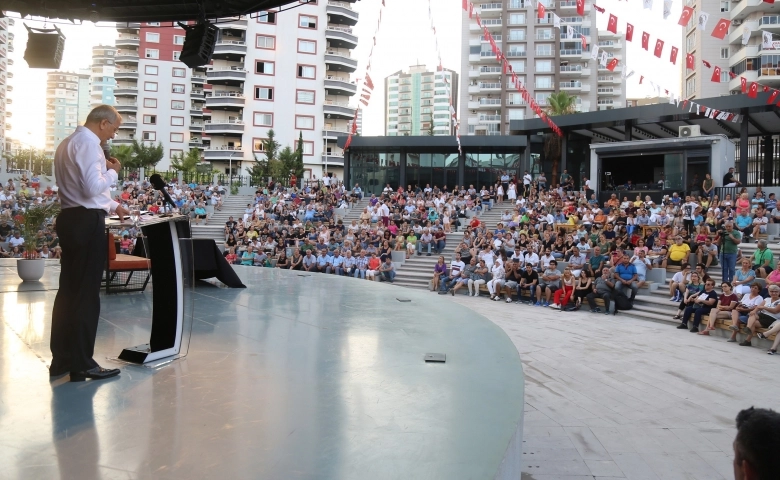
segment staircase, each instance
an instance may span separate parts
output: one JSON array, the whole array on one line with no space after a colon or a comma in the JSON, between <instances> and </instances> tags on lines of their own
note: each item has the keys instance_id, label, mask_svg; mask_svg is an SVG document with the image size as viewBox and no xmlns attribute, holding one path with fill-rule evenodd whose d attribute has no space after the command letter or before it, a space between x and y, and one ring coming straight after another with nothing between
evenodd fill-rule
<instances>
[{"instance_id":1,"label":"staircase","mask_svg":"<svg viewBox=\"0 0 780 480\"><path fill-rule=\"evenodd\" d=\"M427 288L430 281L433 277L433 273L434 267L438 260L438 255L433 253L429 257L423 252L421 256L415 255L406 260L397 268L397 272L394 283L395 285L413 288ZM462 241L463 235L462 231L455 233L450 233L446 235L446 245L444 251L439 254L443 255L448 266L454 255L455 247Z\"/></svg>"},{"instance_id":2,"label":"staircase","mask_svg":"<svg viewBox=\"0 0 780 480\"><path fill-rule=\"evenodd\" d=\"M200 239L213 239L219 245L223 244L225 240L224 230L225 224L231 215L237 221L242 220L247 204L253 204L253 195L229 195L224 198L222 210L220 211L215 210L213 215L208 220L208 224L201 223L200 225L192 223L191 228L193 238Z\"/></svg>"}]
</instances>

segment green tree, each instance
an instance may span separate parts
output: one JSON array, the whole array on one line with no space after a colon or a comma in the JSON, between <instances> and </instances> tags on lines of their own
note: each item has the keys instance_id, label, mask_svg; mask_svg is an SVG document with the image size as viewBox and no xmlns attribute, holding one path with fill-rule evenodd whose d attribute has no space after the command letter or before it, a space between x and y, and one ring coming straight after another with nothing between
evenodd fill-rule
<instances>
[{"instance_id":1,"label":"green tree","mask_svg":"<svg viewBox=\"0 0 780 480\"><path fill-rule=\"evenodd\" d=\"M197 166L201 161L201 155L199 149L190 149L186 154L182 153L173 155L171 158L171 166L173 169L187 173L195 172Z\"/></svg>"},{"instance_id":2,"label":"green tree","mask_svg":"<svg viewBox=\"0 0 780 480\"><path fill-rule=\"evenodd\" d=\"M253 181L257 185L265 185L268 177L274 177L274 170L278 152L280 145L275 139L275 132L271 128L267 133L267 138L262 141L263 154L255 154L255 162L248 172Z\"/></svg>"},{"instance_id":3,"label":"green tree","mask_svg":"<svg viewBox=\"0 0 780 480\"><path fill-rule=\"evenodd\" d=\"M111 145L110 152L111 157L118 159L123 167L129 167L133 161L134 151L132 145Z\"/></svg>"},{"instance_id":4,"label":"green tree","mask_svg":"<svg viewBox=\"0 0 780 480\"><path fill-rule=\"evenodd\" d=\"M6 153L5 156L7 163L9 169L16 169L27 170L34 174L38 174L53 175L53 160L45 154L43 150L28 148Z\"/></svg>"},{"instance_id":5,"label":"green tree","mask_svg":"<svg viewBox=\"0 0 780 480\"><path fill-rule=\"evenodd\" d=\"M301 179L303 176L304 171L303 156L303 141L302 132L299 132L299 136L298 145L295 154L295 161L293 171L294 175L295 173L296 178Z\"/></svg>"},{"instance_id":6,"label":"green tree","mask_svg":"<svg viewBox=\"0 0 780 480\"><path fill-rule=\"evenodd\" d=\"M156 145L152 143L146 144L143 142L139 142L134 138L132 146L134 154L133 157L132 168L147 168L155 165L164 157L164 150L161 142Z\"/></svg>"},{"instance_id":7,"label":"green tree","mask_svg":"<svg viewBox=\"0 0 780 480\"><path fill-rule=\"evenodd\" d=\"M548 105L546 112L548 116L555 116L566 115L575 113L577 97L569 95L567 92L562 91L551 94L547 99ZM550 183L554 184L558 181L561 156L562 138L554 133L545 134L544 145L544 157L552 162L552 171Z\"/></svg>"},{"instance_id":8,"label":"green tree","mask_svg":"<svg viewBox=\"0 0 780 480\"><path fill-rule=\"evenodd\" d=\"M434 127L433 122L431 122L427 130L427 135L430 136L434 136Z\"/></svg>"},{"instance_id":9,"label":"green tree","mask_svg":"<svg viewBox=\"0 0 780 480\"><path fill-rule=\"evenodd\" d=\"M297 154L289 146L285 146L279 153L279 159L272 163L273 169L275 170L273 176L275 180L280 181L286 184L289 180L290 174L295 169L297 161Z\"/></svg>"}]
</instances>

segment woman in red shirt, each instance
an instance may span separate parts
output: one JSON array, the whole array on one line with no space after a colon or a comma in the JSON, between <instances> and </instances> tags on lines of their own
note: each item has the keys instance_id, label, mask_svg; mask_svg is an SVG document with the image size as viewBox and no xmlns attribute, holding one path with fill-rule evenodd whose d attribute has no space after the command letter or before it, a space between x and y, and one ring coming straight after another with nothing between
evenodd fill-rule
<instances>
[{"instance_id":1,"label":"woman in red shirt","mask_svg":"<svg viewBox=\"0 0 780 480\"><path fill-rule=\"evenodd\" d=\"M712 309L708 316L708 325L703 331L697 332L701 335L710 335L710 331L715 329L715 323L717 319L731 319L733 310L739 302L737 295L733 293L733 289L731 284L727 282L723 282L721 286L723 292L720 296L716 308Z\"/></svg>"}]
</instances>

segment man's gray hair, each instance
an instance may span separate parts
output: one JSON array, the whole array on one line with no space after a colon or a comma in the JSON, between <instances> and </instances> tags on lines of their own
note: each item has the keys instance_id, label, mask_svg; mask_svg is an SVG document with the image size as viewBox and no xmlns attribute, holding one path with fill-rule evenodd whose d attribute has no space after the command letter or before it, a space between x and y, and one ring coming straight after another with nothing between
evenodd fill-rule
<instances>
[{"instance_id":1,"label":"man's gray hair","mask_svg":"<svg viewBox=\"0 0 780 480\"><path fill-rule=\"evenodd\" d=\"M110 124L117 124L118 121L121 121L122 117L114 107L109 105L100 105L91 110L86 119L85 123L99 123L103 120L107 120Z\"/></svg>"},{"instance_id":2,"label":"man's gray hair","mask_svg":"<svg viewBox=\"0 0 780 480\"><path fill-rule=\"evenodd\" d=\"M760 239L758 242L758 247L761 248L766 248L767 246L767 241L764 239Z\"/></svg>"}]
</instances>

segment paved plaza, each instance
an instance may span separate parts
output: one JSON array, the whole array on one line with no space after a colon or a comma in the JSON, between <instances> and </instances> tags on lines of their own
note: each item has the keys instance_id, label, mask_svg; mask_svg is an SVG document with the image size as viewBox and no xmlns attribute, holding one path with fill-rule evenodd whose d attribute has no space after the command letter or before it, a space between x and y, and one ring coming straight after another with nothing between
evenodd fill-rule
<instances>
[{"instance_id":1,"label":"paved plaza","mask_svg":"<svg viewBox=\"0 0 780 480\"><path fill-rule=\"evenodd\" d=\"M734 420L738 411L751 405L778 409L780 390L775 375L780 358L765 355L765 349L740 347L719 337L704 337L675 329L673 325L633 319L628 311L615 316L577 312L563 313L549 309L457 296L453 300L486 316L504 329L519 350L524 366L526 386L522 480L663 479L732 479L732 443L735 433Z\"/></svg>"}]
</instances>

